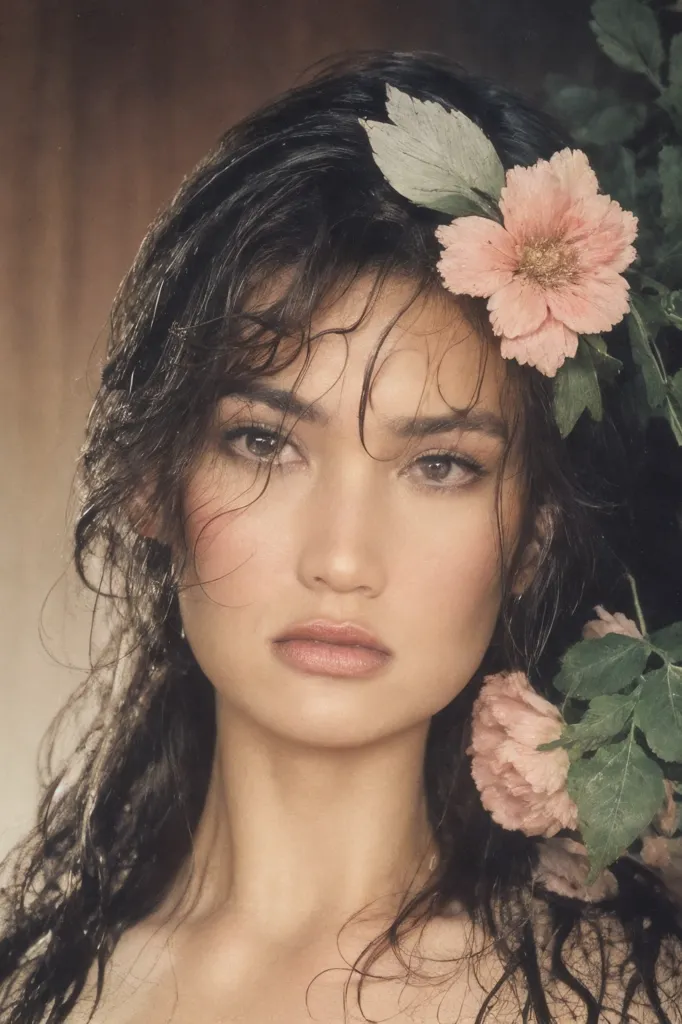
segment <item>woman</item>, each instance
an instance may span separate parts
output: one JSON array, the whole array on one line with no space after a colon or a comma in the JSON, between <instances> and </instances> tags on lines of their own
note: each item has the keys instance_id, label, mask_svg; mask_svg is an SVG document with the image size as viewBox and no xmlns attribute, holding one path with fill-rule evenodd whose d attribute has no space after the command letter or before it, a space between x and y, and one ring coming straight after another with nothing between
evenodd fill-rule
<instances>
[{"instance_id":1,"label":"woman","mask_svg":"<svg viewBox=\"0 0 682 1024\"><path fill-rule=\"evenodd\" d=\"M366 123L386 121L386 86L460 112L483 129L506 169L548 159L567 145L556 127L515 97L434 55L369 53L339 63L230 130L154 224L114 305L109 356L82 453L82 504L74 538L78 571L109 607L111 641L80 694L100 709L66 774L54 778L6 899L7 922L0 946L2 1024L91 1020L99 1022L336 1021L674 1020L680 929L673 900L652 872L624 857L611 868L617 885L574 899L541 880L538 838L499 825L484 807L470 774L471 711L484 679L513 671L530 674L536 691L547 691L557 656L579 632L588 611L622 575L600 533L607 494L602 475L625 459L614 426L584 418L564 441L553 419L550 376L502 352L483 303L443 288L436 230L452 219L400 196L376 165Z\"/></svg>"}]
</instances>

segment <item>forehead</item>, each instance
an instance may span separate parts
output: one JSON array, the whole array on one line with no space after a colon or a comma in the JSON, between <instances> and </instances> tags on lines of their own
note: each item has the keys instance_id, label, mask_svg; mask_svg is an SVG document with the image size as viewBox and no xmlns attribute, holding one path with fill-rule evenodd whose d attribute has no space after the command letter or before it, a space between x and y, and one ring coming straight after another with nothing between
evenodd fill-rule
<instances>
[{"instance_id":1,"label":"forehead","mask_svg":"<svg viewBox=\"0 0 682 1024\"><path fill-rule=\"evenodd\" d=\"M373 295L374 281L367 276L354 282L343 294L331 300L310 319L310 347L290 340L281 341L274 372L268 372L267 383L280 389L293 390L302 401L319 403L332 416L356 412L366 375L372 376L367 409L379 418L395 418L419 412L441 413L448 409L476 409L506 419L501 399L507 369L498 349L469 318L453 296L441 289L416 295L414 282L399 278L390 279Z\"/></svg>"}]
</instances>

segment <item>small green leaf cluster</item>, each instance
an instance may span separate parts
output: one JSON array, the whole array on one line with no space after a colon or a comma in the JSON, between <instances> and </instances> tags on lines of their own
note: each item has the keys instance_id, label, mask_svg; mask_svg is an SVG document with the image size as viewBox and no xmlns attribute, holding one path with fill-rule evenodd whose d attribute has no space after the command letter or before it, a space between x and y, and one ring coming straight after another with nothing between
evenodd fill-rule
<instances>
[{"instance_id":1,"label":"small green leaf cluster","mask_svg":"<svg viewBox=\"0 0 682 1024\"><path fill-rule=\"evenodd\" d=\"M682 349L682 200L682 29L667 42L654 9L644 0L594 0L590 25L600 48L619 68L646 77L652 97L647 103L621 97L616 89L575 84L564 76L553 74L546 78L547 108L567 126L578 147L587 151L603 190L638 217L637 259L628 272L632 303L627 318L627 337L632 366L629 379L623 380L623 360L605 361L606 344L593 336L580 339L577 356L565 362L555 377L554 400L555 416L562 436L566 437L585 410L596 420L602 419L601 385L611 385L618 374L617 390L627 417L641 430L653 416L666 419L677 442L682 446L682 371L671 372L666 368Z\"/></svg>"},{"instance_id":2,"label":"small green leaf cluster","mask_svg":"<svg viewBox=\"0 0 682 1024\"><path fill-rule=\"evenodd\" d=\"M571 759L566 785L578 808L579 828L590 857L590 883L601 871L629 849L659 813L665 800L664 780L682 757L682 624L679 622L640 638L613 633L577 642L564 653L554 686L562 694L565 725L559 740L542 748L564 747Z\"/></svg>"}]
</instances>

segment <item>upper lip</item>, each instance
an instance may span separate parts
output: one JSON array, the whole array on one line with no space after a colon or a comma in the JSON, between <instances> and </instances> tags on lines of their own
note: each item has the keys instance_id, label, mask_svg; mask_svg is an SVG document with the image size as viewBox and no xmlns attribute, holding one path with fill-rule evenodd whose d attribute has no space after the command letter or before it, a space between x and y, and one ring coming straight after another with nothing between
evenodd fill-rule
<instances>
[{"instance_id":1,"label":"upper lip","mask_svg":"<svg viewBox=\"0 0 682 1024\"><path fill-rule=\"evenodd\" d=\"M367 629L350 621L342 622L336 622L324 619L316 619L289 627L281 634L275 638L275 643L291 639L306 639L350 646L359 646L378 650L387 654L391 654L391 650Z\"/></svg>"}]
</instances>

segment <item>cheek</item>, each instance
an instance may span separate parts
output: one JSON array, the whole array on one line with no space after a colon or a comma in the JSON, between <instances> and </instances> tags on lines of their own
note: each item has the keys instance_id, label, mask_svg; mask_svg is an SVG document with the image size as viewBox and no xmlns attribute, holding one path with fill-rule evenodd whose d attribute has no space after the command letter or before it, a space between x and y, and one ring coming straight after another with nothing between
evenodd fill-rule
<instances>
[{"instance_id":1,"label":"cheek","mask_svg":"<svg viewBox=\"0 0 682 1024\"><path fill-rule=\"evenodd\" d=\"M225 500L225 482L215 477L198 477L188 487L185 497L185 533L188 549L188 560L184 582L191 584L201 583L201 592L210 602L226 600L244 602L256 600L265 591L271 592L273 576L287 560L283 542L290 532L282 528L280 508L277 525L273 522L269 503L260 497L261 485L254 486L237 498Z\"/></svg>"}]
</instances>

